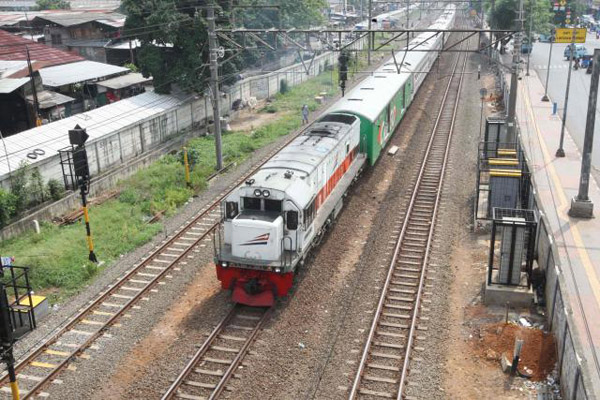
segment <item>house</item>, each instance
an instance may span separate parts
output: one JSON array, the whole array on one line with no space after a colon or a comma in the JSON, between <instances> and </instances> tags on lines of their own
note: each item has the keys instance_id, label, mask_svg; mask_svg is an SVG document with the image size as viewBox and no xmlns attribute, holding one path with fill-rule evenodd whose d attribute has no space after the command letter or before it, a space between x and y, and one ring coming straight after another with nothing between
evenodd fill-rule
<instances>
[{"instance_id":1,"label":"house","mask_svg":"<svg viewBox=\"0 0 600 400\"><path fill-rule=\"evenodd\" d=\"M128 41L125 42L125 47L119 46L126 17L122 14L101 12L75 12L71 11L58 13L48 13L36 15L31 22L33 28L43 33L45 37L45 43L53 47L73 51L89 60L117 65L121 65L134 61L134 53L137 46L133 45Z\"/></svg>"}]
</instances>

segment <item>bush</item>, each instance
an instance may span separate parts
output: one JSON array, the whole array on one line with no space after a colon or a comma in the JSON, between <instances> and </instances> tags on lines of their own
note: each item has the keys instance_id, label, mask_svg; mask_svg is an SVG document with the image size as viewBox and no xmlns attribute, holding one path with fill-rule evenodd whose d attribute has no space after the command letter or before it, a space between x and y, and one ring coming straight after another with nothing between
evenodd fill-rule
<instances>
[{"instance_id":1,"label":"bush","mask_svg":"<svg viewBox=\"0 0 600 400\"><path fill-rule=\"evenodd\" d=\"M19 167L14 173L12 177L11 184L11 193L15 196L16 202L15 201L16 212L18 213L28 208L29 202L29 191L27 185L27 180L29 168L29 164L24 160L19 166Z\"/></svg>"},{"instance_id":2,"label":"bush","mask_svg":"<svg viewBox=\"0 0 600 400\"><path fill-rule=\"evenodd\" d=\"M288 84L286 80L285 79L281 79L280 84L280 93L283 94L287 93L289 90L290 89Z\"/></svg>"},{"instance_id":3,"label":"bush","mask_svg":"<svg viewBox=\"0 0 600 400\"><path fill-rule=\"evenodd\" d=\"M38 167L32 169L29 179L29 186L28 190L31 196L31 200L36 204L34 205L40 204L49 199L50 195L48 189L44 183L42 176Z\"/></svg>"},{"instance_id":4,"label":"bush","mask_svg":"<svg viewBox=\"0 0 600 400\"><path fill-rule=\"evenodd\" d=\"M9 222L11 218L16 212L16 204L17 200L15 195L0 188L0 228L6 226Z\"/></svg>"},{"instance_id":5,"label":"bush","mask_svg":"<svg viewBox=\"0 0 600 400\"><path fill-rule=\"evenodd\" d=\"M52 200L56 201L61 199L64 196L65 192L64 186L57 180L55 179L50 179L47 184L48 188L49 194Z\"/></svg>"},{"instance_id":6,"label":"bush","mask_svg":"<svg viewBox=\"0 0 600 400\"><path fill-rule=\"evenodd\" d=\"M135 190L131 188L127 188L120 193L119 197L119 201L125 203L132 205L134 205L139 202L140 198L138 194Z\"/></svg>"}]
</instances>

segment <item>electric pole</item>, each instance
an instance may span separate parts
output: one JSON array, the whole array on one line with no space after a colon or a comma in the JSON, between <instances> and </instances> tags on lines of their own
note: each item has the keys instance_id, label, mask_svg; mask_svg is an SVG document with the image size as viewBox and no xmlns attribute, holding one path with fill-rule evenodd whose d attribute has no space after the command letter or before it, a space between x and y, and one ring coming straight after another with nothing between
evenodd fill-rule
<instances>
[{"instance_id":1,"label":"electric pole","mask_svg":"<svg viewBox=\"0 0 600 400\"><path fill-rule=\"evenodd\" d=\"M372 27L372 0L368 0L368 48L367 52L368 64L370 67L371 63L371 57L372 39L372 35L373 35L371 31Z\"/></svg>"},{"instance_id":2,"label":"electric pole","mask_svg":"<svg viewBox=\"0 0 600 400\"><path fill-rule=\"evenodd\" d=\"M519 5L519 13L516 21L519 25L519 29L515 34L513 54L513 60L510 91L509 97L508 118L507 142L512 143L517 142L516 133L516 106L518 83L518 79L521 45L521 37L523 30L523 21L522 17L523 13L523 0L520 0Z\"/></svg>"},{"instance_id":3,"label":"electric pole","mask_svg":"<svg viewBox=\"0 0 600 400\"><path fill-rule=\"evenodd\" d=\"M561 129L559 147L556 152L555 157L565 157L565 153L563 147L564 143L565 127L566 123L568 102L569 96L571 75L572 71L572 66L573 60L575 56L575 51L576 29L577 28L573 27L572 36L572 40L570 46L570 53L568 71L567 83L565 95L565 99L563 113L563 117L561 123Z\"/></svg>"},{"instance_id":4,"label":"electric pole","mask_svg":"<svg viewBox=\"0 0 600 400\"><path fill-rule=\"evenodd\" d=\"M588 195L589 191L591 160L595 122L596 108L598 93L598 88L600 77L600 49L595 49L593 54L592 73L588 104L585 133L582 156L582 162L578 194L571 202L571 207L569 211L570 216L582 218L593 218L593 203Z\"/></svg>"},{"instance_id":5,"label":"electric pole","mask_svg":"<svg viewBox=\"0 0 600 400\"><path fill-rule=\"evenodd\" d=\"M215 5L211 4L207 9L208 35L209 50L210 70L210 88L212 99L214 126L215 145L216 155L216 170L218 171L223 168L222 154L222 146L220 113L218 71L218 63L217 59L218 55L215 18Z\"/></svg>"},{"instance_id":6,"label":"electric pole","mask_svg":"<svg viewBox=\"0 0 600 400\"><path fill-rule=\"evenodd\" d=\"M541 100L541 101L548 102L549 98L547 94L548 92L549 77L550 73L550 69L552 54L553 45L555 38L555 29L553 28L551 32L550 41L550 45L548 63L546 76L545 89L544 95Z\"/></svg>"}]
</instances>

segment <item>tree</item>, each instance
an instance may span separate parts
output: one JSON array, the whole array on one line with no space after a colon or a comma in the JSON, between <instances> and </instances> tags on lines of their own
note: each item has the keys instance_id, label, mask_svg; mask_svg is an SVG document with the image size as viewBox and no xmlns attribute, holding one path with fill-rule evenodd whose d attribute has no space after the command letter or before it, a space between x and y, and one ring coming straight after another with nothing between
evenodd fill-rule
<instances>
[{"instance_id":1,"label":"tree","mask_svg":"<svg viewBox=\"0 0 600 400\"><path fill-rule=\"evenodd\" d=\"M524 13L524 27L527 34L529 33L529 22L530 14L533 18L533 31L539 33L549 33L551 26L551 20L552 16L551 9L551 4L549 0L525 0L523 5ZM500 0L496 2L492 11L490 3L486 4L488 9L490 26L494 29L504 29L508 30L518 28L515 23L518 14L519 4L519 0Z\"/></svg>"},{"instance_id":2,"label":"tree","mask_svg":"<svg viewBox=\"0 0 600 400\"><path fill-rule=\"evenodd\" d=\"M187 0L123 0L122 8L127 15L125 30L128 35L134 35L142 42L138 54L138 65L144 76L153 76L155 90L159 93L169 93L174 83L186 91L203 91L206 87L209 75L206 12L206 5L210 4L210 0L191 1ZM313 25L321 21L321 7L324 7L324 0L280 0L273 4L280 5L281 25L288 27L299 27ZM233 82L241 69L265 58L260 50L244 50L235 57L221 63L220 72L225 84ZM258 8L245 10L243 14L244 24L263 27L271 27L280 25L270 14L260 13ZM219 0L217 13L219 26L231 26L231 0ZM220 45L226 49L226 58L236 53L227 42L221 41ZM265 4L254 0L241 1L241 5Z\"/></svg>"},{"instance_id":3,"label":"tree","mask_svg":"<svg viewBox=\"0 0 600 400\"><path fill-rule=\"evenodd\" d=\"M63 0L36 0L36 6L38 10L46 10L67 9L71 9L71 6L69 1Z\"/></svg>"}]
</instances>

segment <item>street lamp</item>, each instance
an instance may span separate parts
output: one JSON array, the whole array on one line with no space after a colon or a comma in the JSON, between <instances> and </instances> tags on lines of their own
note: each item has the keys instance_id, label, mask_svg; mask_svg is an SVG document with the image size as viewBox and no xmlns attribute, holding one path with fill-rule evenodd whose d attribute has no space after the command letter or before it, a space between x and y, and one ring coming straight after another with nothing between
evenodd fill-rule
<instances>
[{"instance_id":1,"label":"street lamp","mask_svg":"<svg viewBox=\"0 0 600 400\"><path fill-rule=\"evenodd\" d=\"M544 96L542 97L541 101L548 102L549 98L547 94L549 81L550 69L551 60L553 45L555 38L555 29L553 28L551 32L550 39L550 46L546 77L545 90Z\"/></svg>"}]
</instances>

